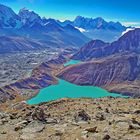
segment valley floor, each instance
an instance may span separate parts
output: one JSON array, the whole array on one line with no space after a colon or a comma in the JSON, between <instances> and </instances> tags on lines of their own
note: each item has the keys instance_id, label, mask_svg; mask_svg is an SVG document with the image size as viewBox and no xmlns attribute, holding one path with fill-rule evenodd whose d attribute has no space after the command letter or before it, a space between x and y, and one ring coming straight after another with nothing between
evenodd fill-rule
<instances>
[{"instance_id":1,"label":"valley floor","mask_svg":"<svg viewBox=\"0 0 140 140\"><path fill-rule=\"evenodd\" d=\"M106 97L107 98L93 99L86 99L82 98L80 99L63 99L46 103L41 104L36 106L29 106L25 104L20 102L15 104L11 104L9 108L3 108L4 110L0 112L0 140L140 140L140 99L136 99L130 98L126 99L122 98L118 98Z\"/></svg>"}]
</instances>

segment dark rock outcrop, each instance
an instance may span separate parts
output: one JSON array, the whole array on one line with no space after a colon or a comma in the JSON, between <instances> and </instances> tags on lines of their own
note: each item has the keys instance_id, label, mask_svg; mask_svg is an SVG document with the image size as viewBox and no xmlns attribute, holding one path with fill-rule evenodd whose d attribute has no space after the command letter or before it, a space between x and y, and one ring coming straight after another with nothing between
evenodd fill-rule
<instances>
[{"instance_id":1,"label":"dark rock outcrop","mask_svg":"<svg viewBox=\"0 0 140 140\"><path fill-rule=\"evenodd\" d=\"M76 122L85 121L91 120L90 116L83 110L82 110L78 112L74 115L74 118Z\"/></svg>"}]
</instances>

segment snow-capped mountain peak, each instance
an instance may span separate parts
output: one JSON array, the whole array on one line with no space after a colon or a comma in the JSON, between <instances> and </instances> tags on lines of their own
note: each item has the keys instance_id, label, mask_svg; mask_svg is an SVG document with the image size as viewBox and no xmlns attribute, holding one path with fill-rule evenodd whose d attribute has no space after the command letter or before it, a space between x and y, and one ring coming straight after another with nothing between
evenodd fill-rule
<instances>
[{"instance_id":1,"label":"snow-capped mountain peak","mask_svg":"<svg viewBox=\"0 0 140 140\"><path fill-rule=\"evenodd\" d=\"M65 26L69 24L75 27L76 28L85 35L90 38L95 39L100 39L107 42L111 42L117 39L121 36L122 32L123 32L128 28L124 26L119 22L115 22L111 21L109 22L105 20L101 17L93 18L89 18L81 16L77 16L74 21L67 20L62 22L58 21L59 24L63 26Z\"/></svg>"},{"instance_id":2,"label":"snow-capped mountain peak","mask_svg":"<svg viewBox=\"0 0 140 140\"><path fill-rule=\"evenodd\" d=\"M105 21L102 17L98 17L94 19L92 18L86 18L81 16L77 16L73 22L75 27L82 28L87 30L102 29L113 30L122 31L126 29L121 23L117 22L111 22L113 21L109 22Z\"/></svg>"},{"instance_id":3,"label":"snow-capped mountain peak","mask_svg":"<svg viewBox=\"0 0 140 140\"><path fill-rule=\"evenodd\" d=\"M104 41L111 42L115 40L121 36L122 34L128 27L123 26L122 24L118 22L114 22L110 21L110 22L105 21L102 17L93 18L89 18L80 16L77 16L74 21L67 20L63 21L61 21L49 18L50 19L42 18L39 15L33 11L26 8L22 8L19 12L18 15L10 8L6 6L0 4L0 26L3 30L2 34L4 35L8 32L7 31L3 29L8 28L13 28L12 31L15 35L16 33L15 32L17 28L21 29L21 32L23 32L23 36L26 32L32 32L36 31L36 37L40 36L38 32L42 32L42 36L47 35L51 32L59 33L57 34L67 33L73 36L74 34L78 35L81 34L89 38L94 39L99 39ZM31 36L34 35L33 33Z\"/></svg>"},{"instance_id":4,"label":"snow-capped mountain peak","mask_svg":"<svg viewBox=\"0 0 140 140\"><path fill-rule=\"evenodd\" d=\"M22 24L25 25L33 25L35 22L38 23L42 24L42 22L41 18L38 14L33 11L30 10L26 8L22 8L19 12L18 14L21 19Z\"/></svg>"}]
</instances>

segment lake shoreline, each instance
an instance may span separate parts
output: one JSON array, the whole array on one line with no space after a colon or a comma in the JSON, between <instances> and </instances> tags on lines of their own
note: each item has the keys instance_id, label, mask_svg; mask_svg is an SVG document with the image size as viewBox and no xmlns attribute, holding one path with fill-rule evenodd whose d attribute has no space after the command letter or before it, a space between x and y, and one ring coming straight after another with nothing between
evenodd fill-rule
<instances>
[{"instance_id":1,"label":"lake shoreline","mask_svg":"<svg viewBox=\"0 0 140 140\"><path fill-rule=\"evenodd\" d=\"M108 96L117 97L119 96L123 98L123 97L127 97L117 93L110 93L106 90L99 87L91 86L82 86L74 84L64 80L57 77L56 76L56 80L58 80L58 84L48 86L48 87L41 89L39 93L33 98L27 101L28 104L38 104L44 102L46 102L63 98L99 98ZM81 61L74 60L70 60L64 64L65 66L66 67L81 63Z\"/></svg>"}]
</instances>

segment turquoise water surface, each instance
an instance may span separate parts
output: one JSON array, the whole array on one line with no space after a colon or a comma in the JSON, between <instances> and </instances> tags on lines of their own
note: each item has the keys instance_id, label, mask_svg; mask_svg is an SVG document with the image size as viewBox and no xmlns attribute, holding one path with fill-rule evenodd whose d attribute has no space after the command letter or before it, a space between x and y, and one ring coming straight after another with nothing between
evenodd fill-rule
<instances>
[{"instance_id":1,"label":"turquoise water surface","mask_svg":"<svg viewBox=\"0 0 140 140\"><path fill-rule=\"evenodd\" d=\"M67 62L63 65L66 66L77 64L82 62L79 60L71 60Z\"/></svg>"},{"instance_id":2,"label":"turquoise water surface","mask_svg":"<svg viewBox=\"0 0 140 140\"><path fill-rule=\"evenodd\" d=\"M27 101L28 104L39 104L37 103L45 102L67 97L68 98L75 98L84 97L97 98L109 96L118 97L123 97L122 95L113 93L109 93L109 92L101 88L92 86L79 86L68 82L64 80L58 79L58 84L56 85L52 85L41 90L40 91L37 96ZM72 63L76 64L76 61L73 61L73 60L70 62L65 64L68 64L64 66L70 65L74 64ZM78 64L80 61L77 61Z\"/></svg>"}]
</instances>

